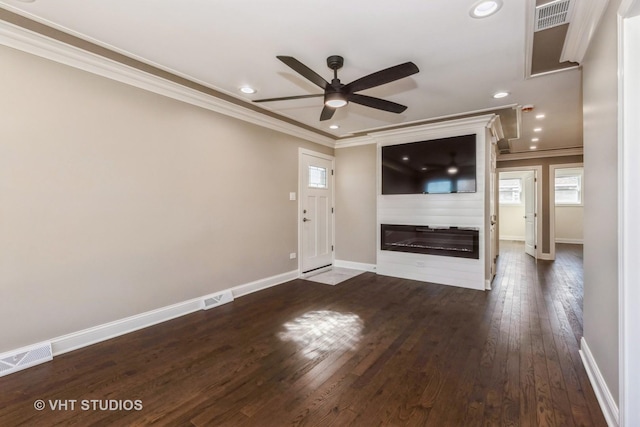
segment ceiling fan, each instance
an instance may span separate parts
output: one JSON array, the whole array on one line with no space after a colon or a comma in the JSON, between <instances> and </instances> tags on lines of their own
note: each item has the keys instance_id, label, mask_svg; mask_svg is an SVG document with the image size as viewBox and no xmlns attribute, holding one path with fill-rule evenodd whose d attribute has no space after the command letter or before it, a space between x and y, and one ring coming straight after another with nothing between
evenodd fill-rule
<instances>
[{"instance_id":1,"label":"ceiling fan","mask_svg":"<svg viewBox=\"0 0 640 427\"><path fill-rule=\"evenodd\" d=\"M336 109L345 106L350 102L385 111L396 113L401 113L406 110L407 106L382 99L355 93L367 89L395 81L419 72L418 68L413 62L408 62L385 69L365 76L345 85L337 78L337 70L343 67L344 60L342 56L334 55L327 58L327 66L334 71L334 77L330 84L322 77L293 57L287 56L277 56L277 58L298 73L324 90L324 94L303 95L255 100L254 102L266 102L299 99L324 96L324 106L320 116L320 122L331 119Z\"/></svg>"}]
</instances>

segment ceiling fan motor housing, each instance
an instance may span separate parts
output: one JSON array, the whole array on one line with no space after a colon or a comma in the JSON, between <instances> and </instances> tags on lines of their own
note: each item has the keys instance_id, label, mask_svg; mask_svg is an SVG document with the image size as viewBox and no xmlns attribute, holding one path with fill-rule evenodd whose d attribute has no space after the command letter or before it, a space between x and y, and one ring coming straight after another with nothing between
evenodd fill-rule
<instances>
[{"instance_id":1,"label":"ceiling fan motor housing","mask_svg":"<svg viewBox=\"0 0 640 427\"><path fill-rule=\"evenodd\" d=\"M335 70L342 68L344 61L343 57L336 55L332 55L327 58L327 64L330 69Z\"/></svg>"}]
</instances>

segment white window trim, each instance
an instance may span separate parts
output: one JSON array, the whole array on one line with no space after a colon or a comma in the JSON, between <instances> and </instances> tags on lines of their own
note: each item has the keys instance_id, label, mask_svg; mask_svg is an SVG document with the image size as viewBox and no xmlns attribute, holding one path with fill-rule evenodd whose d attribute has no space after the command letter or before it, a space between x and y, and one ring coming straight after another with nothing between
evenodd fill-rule
<instances>
[{"instance_id":1,"label":"white window trim","mask_svg":"<svg viewBox=\"0 0 640 427\"><path fill-rule=\"evenodd\" d=\"M553 178L552 185L550 189L553 191L554 203L556 207L584 207L584 170L582 166L572 167L565 167L562 165L554 165L553 172ZM557 202L555 199L555 194L556 190L555 185L556 171L563 169L582 169L579 171L580 179L580 191L579 189L580 197L580 202L578 203ZM563 167L556 167L561 166ZM551 179L551 173L550 176Z\"/></svg>"}]
</instances>

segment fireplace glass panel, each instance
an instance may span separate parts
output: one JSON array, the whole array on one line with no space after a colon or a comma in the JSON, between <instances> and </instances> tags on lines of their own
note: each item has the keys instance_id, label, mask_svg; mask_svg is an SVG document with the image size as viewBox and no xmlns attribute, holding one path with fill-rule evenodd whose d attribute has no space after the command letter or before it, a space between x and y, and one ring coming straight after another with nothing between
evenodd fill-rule
<instances>
[{"instance_id":1,"label":"fireplace glass panel","mask_svg":"<svg viewBox=\"0 0 640 427\"><path fill-rule=\"evenodd\" d=\"M477 228L436 227L405 225L397 225L381 224L381 246L382 250L398 251L456 257L479 259L479 246L478 242L479 232Z\"/></svg>"}]
</instances>

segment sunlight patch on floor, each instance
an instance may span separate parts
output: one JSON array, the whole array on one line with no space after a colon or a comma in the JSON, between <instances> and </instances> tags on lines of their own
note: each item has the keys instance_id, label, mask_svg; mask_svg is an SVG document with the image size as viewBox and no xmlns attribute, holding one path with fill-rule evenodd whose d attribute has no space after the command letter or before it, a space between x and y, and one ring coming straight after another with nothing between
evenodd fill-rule
<instances>
[{"instance_id":1,"label":"sunlight patch on floor","mask_svg":"<svg viewBox=\"0 0 640 427\"><path fill-rule=\"evenodd\" d=\"M358 315L351 313L342 313L326 310L308 312L283 325L285 331L279 333L278 337L282 340L295 342L303 351L304 356L310 359L316 358L324 352L355 349L356 345L362 338L363 322Z\"/></svg>"}]
</instances>

